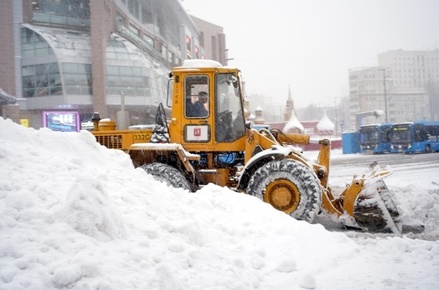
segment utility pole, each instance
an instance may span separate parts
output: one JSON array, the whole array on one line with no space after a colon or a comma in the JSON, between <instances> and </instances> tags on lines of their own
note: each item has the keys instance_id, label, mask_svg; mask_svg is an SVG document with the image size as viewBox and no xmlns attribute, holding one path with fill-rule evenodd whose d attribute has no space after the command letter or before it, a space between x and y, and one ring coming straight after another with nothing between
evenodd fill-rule
<instances>
[{"instance_id":1,"label":"utility pole","mask_svg":"<svg viewBox=\"0 0 439 290\"><path fill-rule=\"evenodd\" d=\"M385 109L385 115L386 123L389 123L388 109L387 98L386 81L386 77L385 73L386 69L379 69L383 71L383 81L384 93Z\"/></svg>"},{"instance_id":2,"label":"utility pole","mask_svg":"<svg viewBox=\"0 0 439 290\"><path fill-rule=\"evenodd\" d=\"M229 50L230 49L225 49L224 52L225 52L226 64L224 65L227 65L229 60L234 60L234 58L229 58L228 54Z\"/></svg>"},{"instance_id":3,"label":"utility pole","mask_svg":"<svg viewBox=\"0 0 439 290\"><path fill-rule=\"evenodd\" d=\"M335 110L335 133L339 132L338 131L338 112L337 101L338 97L336 97L334 98Z\"/></svg>"}]
</instances>

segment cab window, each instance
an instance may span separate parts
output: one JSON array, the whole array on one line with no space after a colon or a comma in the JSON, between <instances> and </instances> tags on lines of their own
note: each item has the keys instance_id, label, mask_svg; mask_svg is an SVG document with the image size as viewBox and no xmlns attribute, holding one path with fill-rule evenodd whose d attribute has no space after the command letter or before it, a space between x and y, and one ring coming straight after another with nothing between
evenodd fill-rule
<instances>
[{"instance_id":1,"label":"cab window","mask_svg":"<svg viewBox=\"0 0 439 290\"><path fill-rule=\"evenodd\" d=\"M243 110L240 95L241 94L239 80L234 74L225 73L216 75L216 111L215 118L216 126L215 137L218 142L232 142L244 136L245 132L245 124Z\"/></svg>"},{"instance_id":2,"label":"cab window","mask_svg":"<svg viewBox=\"0 0 439 290\"><path fill-rule=\"evenodd\" d=\"M187 118L207 118L209 115L209 103L210 97L209 84L209 80L208 76L204 75L195 75L185 77L185 106L184 113Z\"/></svg>"}]
</instances>

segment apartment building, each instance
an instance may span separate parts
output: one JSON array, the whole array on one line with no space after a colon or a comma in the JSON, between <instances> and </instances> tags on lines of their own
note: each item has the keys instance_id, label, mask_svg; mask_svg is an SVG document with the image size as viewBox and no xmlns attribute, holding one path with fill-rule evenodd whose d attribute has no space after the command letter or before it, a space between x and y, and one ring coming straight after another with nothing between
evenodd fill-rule
<instances>
[{"instance_id":1,"label":"apartment building","mask_svg":"<svg viewBox=\"0 0 439 290\"><path fill-rule=\"evenodd\" d=\"M351 122L354 122L356 114L377 110L381 110L385 113L378 117L372 115L363 119L363 124L390 122L392 123L419 120L431 120L438 119L439 105L439 50L425 51L415 51L391 50L378 55L378 67L372 67L354 68L349 71L350 100Z\"/></svg>"}]
</instances>

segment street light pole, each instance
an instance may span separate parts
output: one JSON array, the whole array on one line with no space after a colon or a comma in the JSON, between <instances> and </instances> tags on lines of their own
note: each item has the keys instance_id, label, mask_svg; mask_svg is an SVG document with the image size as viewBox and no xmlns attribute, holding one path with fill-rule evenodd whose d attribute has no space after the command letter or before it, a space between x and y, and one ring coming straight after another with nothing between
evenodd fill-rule
<instances>
[{"instance_id":1,"label":"street light pole","mask_svg":"<svg viewBox=\"0 0 439 290\"><path fill-rule=\"evenodd\" d=\"M386 81L385 69L381 69L383 72L383 77L384 93L385 109L385 113L386 123L389 123L388 109L387 98Z\"/></svg>"},{"instance_id":2,"label":"street light pole","mask_svg":"<svg viewBox=\"0 0 439 290\"><path fill-rule=\"evenodd\" d=\"M225 49L224 52L225 50L225 55L226 65L227 65L229 60L234 60L234 58L229 58L228 55L229 49Z\"/></svg>"},{"instance_id":3,"label":"street light pole","mask_svg":"<svg viewBox=\"0 0 439 290\"><path fill-rule=\"evenodd\" d=\"M335 97L334 101L335 107L335 133L339 132L338 131L338 112L337 101L338 97Z\"/></svg>"}]
</instances>

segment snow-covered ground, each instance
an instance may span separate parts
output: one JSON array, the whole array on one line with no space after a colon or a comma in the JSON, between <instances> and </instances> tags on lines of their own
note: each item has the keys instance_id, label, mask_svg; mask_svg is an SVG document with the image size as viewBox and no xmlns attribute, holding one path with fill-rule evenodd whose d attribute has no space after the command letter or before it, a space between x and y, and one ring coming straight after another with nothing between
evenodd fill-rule
<instances>
[{"instance_id":1,"label":"snow-covered ground","mask_svg":"<svg viewBox=\"0 0 439 290\"><path fill-rule=\"evenodd\" d=\"M439 221L439 201L438 170L428 170L411 181L411 177L394 175L386 179L389 189L398 191L398 205L407 217L420 218L427 224L424 236L368 234L326 230L322 225L297 221L255 198L213 185L208 185L196 193L170 188L154 180L141 169L134 169L128 156L122 152L107 149L98 144L89 132L71 133L54 132L47 129L33 130L0 118L0 289L158 289L162 290L195 289L439 289L439 246L437 225ZM336 186L342 186L341 178L335 177Z\"/></svg>"},{"instance_id":2,"label":"snow-covered ground","mask_svg":"<svg viewBox=\"0 0 439 290\"><path fill-rule=\"evenodd\" d=\"M336 149L331 152L332 158L332 165L329 182L335 195L341 193L347 183L351 182L352 176L356 173L362 173L367 172L369 164L373 161L378 161L379 164L384 165L393 164L389 166L394 173L384 179L385 183L389 189L394 201L398 208L400 214L399 219L399 225L425 225L425 230L420 233L407 233L406 236L417 239L432 240L439 240L439 229L438 225L439 217L439 153L414 155L400 154L369 155L357 154L349 154L343 155L340 149ZM326 216L321 215L317 221L324 224L327 229L334 230L342 230L348 235L352 237L359 236L364 236L364 233L352 232L346 232L339 223L333 223L331 219ZM304 152L313 159L317 158L318 151ZM374 237L386 235L373 234Z\"/></svg>"}]
</instances>

